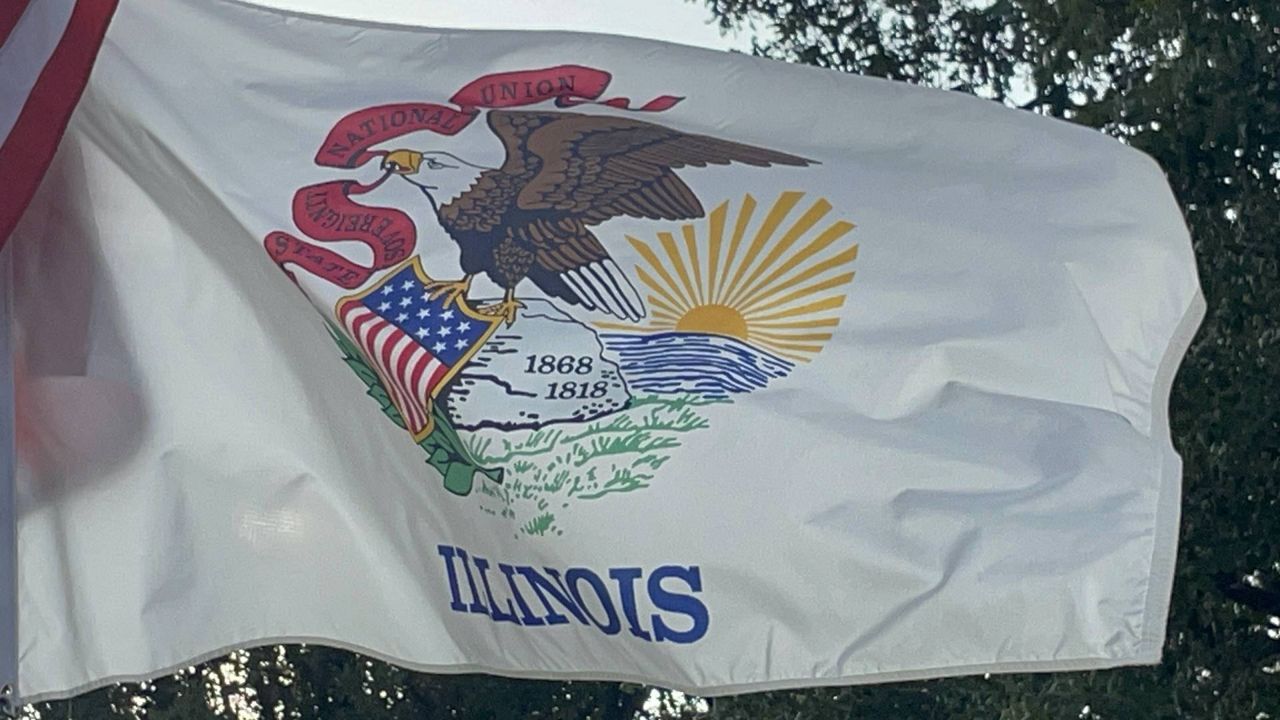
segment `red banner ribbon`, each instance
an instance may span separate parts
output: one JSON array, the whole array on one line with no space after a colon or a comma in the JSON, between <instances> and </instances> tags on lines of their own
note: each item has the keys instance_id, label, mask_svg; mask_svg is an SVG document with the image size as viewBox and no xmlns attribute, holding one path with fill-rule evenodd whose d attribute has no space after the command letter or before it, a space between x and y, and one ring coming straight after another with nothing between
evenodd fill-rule
<instances>
[{"instance_id":1,"label":"red banner ribbon","mask_svg":"<svg viewBox=\"0 0 1280 720\"><path fill-rule=\"evenodd\" d=\"M333 181L300 188L293 199L293 219L298 228L309 237L322 242L355 241L364 243L373 253L373 262L367 267L353 262L335 252L282 231L271 232L263 241L267 252L283 269L288 264L296 265L311 273L345 289L354 289L364 284L374 272L392 267L408 257L416 244L416 229L410 217L398 209L367 206L351 201L350 195L368 192L385 180L388 175L372 185L364 186L352 181ZM297 281L292 272L285 268L285 273Z\"/></svg>"},{"instance_id":2,"label":"red banner ribbon","mask_svg":"<svg viewBox=\"0 0 1280 720\"><path fill-rule=\"evenodd\" d=\"M334 125L317 152L314 162L325 167L356 168L387 153L371 147L414 132L427 131L453 136L469 125L485 109L527 106L551 100L559 107L595 104L631 111L654 112L668 110L683 98L662 94L635 108L628 97L601 98L612 79L608 72L579 65L561 65L547 68L486 75L465 85L449 99L456 107L433 103L401 103L370 107L347 114ZM324 242L353 240L365 243L374 253L374 262L368 267L354 263L332 251L282 231L271 232L263 241L267 252L293 280L297 278L284 265L296 265L343 288L353 289L365 283L373 272L390 267L410 256L416 244L416 228L408 215L398 209L363 206L349 196L371 191L390 175L367 187L352 181L336 181L304 187L295 194L292 213L297 227L310 238Z\"/></svg>"},{"instance_id":3,"label":"red banner ribbon","mask_svg":"<svg viewBox=\"0 0 1280 720\"><path fill-rule=\"evenodd\" d=\"M637 108L632 108L629 99L623 97L600 100L612 77L607 72L578 65L561 65L550 68L486 75L466 85L449 100L471 113L476 108L503 108L530 105L552 99L561 107L591 103L623 109L648 112L666 110L678 103L683 98L666 95L660 96Z\"/></svg>"},{"instance_id":4,"label":"red banner ribbon","mask_svg":"<svg viewBox=\"0 0 1280 720\"><path fill-rule=\"evenodd\" d=\"M370 107L351 113L340 120L329 133L316 155L315 162L322 166L355 168L373 158L383 156L384 152L369 152L367 148L403 135L422 130L429 130L445 135L454 135L468 125L474 118L472 114L442 105L431 103L404 103Z\"/></svg>"},{"instance_id":5,"label":"red banner ribbon","mask_svg":"<svg viewBox=\"0 0 1280 720\"><path fill-rule=\"evenodd\" d=\"M454 135L472 122L482 109L506 108L532 105L554 99L558 107L568 107L584 104L596 104L638 112L654 112L668 110L683 98L667 95L659 96L638 107L632 107L629 97L599 99L611 80L611 75L604 71L577 65L562 65L542 69L490 74L468 83L449 99L457 108L433 103L408 103L377 106L356 111L340 119L328 134L316 156L317 165L355 168L386 153L368 150L373 146L412 132L427 130L444 135Z\"/></svg>"}]
</instances>

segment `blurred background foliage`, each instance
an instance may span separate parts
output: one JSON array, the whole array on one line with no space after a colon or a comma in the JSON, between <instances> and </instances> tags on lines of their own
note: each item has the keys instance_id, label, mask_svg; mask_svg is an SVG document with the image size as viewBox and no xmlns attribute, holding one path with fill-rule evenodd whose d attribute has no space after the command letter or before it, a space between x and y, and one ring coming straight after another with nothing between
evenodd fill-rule
<instances>
[{"instance_id":1,"label":"blurred background foliage","mask_svg":"<svg viewBox=\"0 0 1280 720\"><path fill-rule=\"evenodd\" d=\"M1094 672L976 677L875 686L760 693L706 702L651 688L609 683L567 683L417 674L342 651L313 647L271 647L242 651L154 683L110 687L67 701L26 708L27 716L45 718L431 718L611 718L712 716L727 719L939 718L1001 720L1052 718L1280 720L1280 239L1280 2L1273 0L704 0L718 23L751 33L755 54L974 94L1015 107L1087 125L1151 154L1165 169L1191 228L1208 306L1207 318L1179 374L1171 406L1175 441L1185 460L1185 489L1179 562L1164 661L1159 666Z\"/></svg>"}]
</instances>

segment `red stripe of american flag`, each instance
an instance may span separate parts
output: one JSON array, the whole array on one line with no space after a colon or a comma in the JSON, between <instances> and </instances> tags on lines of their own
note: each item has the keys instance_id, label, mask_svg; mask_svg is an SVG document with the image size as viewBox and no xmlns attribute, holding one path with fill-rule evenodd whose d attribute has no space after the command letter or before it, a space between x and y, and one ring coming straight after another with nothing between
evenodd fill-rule
<instances>
[{"instance_id":1,"label":"red stripe of american flag","mask_svg":"<svg viewBox=\"0 0 1280 720\"><path fill-rule=\"evenodd\" d=\"M13 0L0 6L0 46L3 46L8 37L29 4L30 0Z\"/></svg>"},{"instance_id":2,"label":"red stripe of american flag","mask_svg":"<svg viewBox=\"0 0 1280 720\"><path fill-rule=\"evenodd\" d=\"M417 436L430 425L429 409L433 391L449 368L397 326L378 315L357 300L346 302L340 309L340 320L350 336L376 371L410 431Z\"/></svg>"},{"instance_id":3,"label":"red stripe of american flag","mask_svg":"<svg viewBox=\"0 0 1280 720\"><path fill-rule=\"evenodd\" d=\"M413 405L407 398L413 396L395 377L388 367L389 358L383 355L383 350L392 347L387 341L398 330L395 326L358 303L354 303L347 308L347 314L353 318L353 324L357 324L358 333L356 341L379 375L393 402L400 411L409 429L416 434L423 428L423 421L420 415L414 411Z\"/></svg>"},{"instance_id":4,"label":"red stripe of american flag","mask_svg":"<svg viewBox=\"0 0 1280 720\"><path fill-rule=\"evenodd\" d=\"M0 165L5 172L7 198L0 205L0 248L4 245L33 196L49 164L87 81L118 0L83 0L76 3L56 47L41 70L34 85L25 98L0 98L5 102L18 102L22 108L15 123L6 136L0 139ZM0 38L6 46L24 29L20 23L23 12L35 9L39 5L20 0L9 4L0 15Z\"/></svg>"}]
</instances>

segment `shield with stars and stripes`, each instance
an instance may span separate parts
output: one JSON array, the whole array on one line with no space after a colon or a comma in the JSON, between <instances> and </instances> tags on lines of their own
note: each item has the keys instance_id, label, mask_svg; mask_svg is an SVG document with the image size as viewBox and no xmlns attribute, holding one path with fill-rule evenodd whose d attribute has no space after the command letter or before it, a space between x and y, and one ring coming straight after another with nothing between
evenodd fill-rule
<instances>
[{"instance_id":1,"label":"shield with stars and stripes","mask_svg":"<svg viewBox=\"0 0 1280 720\"><path fill-rule=\"evenodd\" d=\"M433 431L432 403L437 394L493 333L502 319L476 312L463 297L452 302L446 294L434 298L427 286L435 281L423 271L419 256L415 256L396 267L367 290L340 300L335 309L339 323L377 373L389 396L416 440L420 441Z\"/></svg>"}]
</instances>

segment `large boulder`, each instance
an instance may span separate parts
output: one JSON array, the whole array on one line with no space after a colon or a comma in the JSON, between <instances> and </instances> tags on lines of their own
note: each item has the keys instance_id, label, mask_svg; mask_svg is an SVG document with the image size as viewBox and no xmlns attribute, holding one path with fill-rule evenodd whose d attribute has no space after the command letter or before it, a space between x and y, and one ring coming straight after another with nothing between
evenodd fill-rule
<instances>
[{"instance_id":1,"label":"large boulder","mask_svg":"<svg viewBox=\"0 0 1280 720\"><path fill-rule=\"evenodd\" d=\"M528 299L512 327L501 327L460 371L441 396L442 405L455 427L466 429L495 428L506 430L540 428L553 423L589 421L626 408L632 398L617 366L603 356L603 346L594 331L542 299Z\"/></svg>"}]
</instances>

